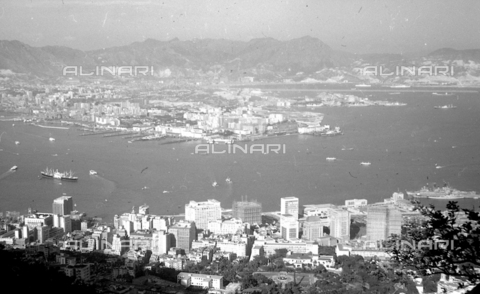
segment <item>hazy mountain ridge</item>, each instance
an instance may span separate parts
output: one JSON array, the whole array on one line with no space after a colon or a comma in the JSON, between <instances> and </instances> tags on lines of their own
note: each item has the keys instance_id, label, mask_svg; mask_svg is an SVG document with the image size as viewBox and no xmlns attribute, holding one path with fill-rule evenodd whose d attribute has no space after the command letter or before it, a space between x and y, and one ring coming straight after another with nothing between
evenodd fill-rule
<instances>
[{"instance_id":1,"label":"hazy mountain ridge","mask_svg":"<svg viewBox=\"0 0 480 294\"><path fill-rule=\"evenodd\" d=\"M247 42L222 39L198 39L183 41L176 39L165 41L151 39L122 46L88 51L84 51L61 46L33 47L18 41L0 41L0 69L9 69L16 73L28 73L39 76L61 76L63 67L69 65L77 65L90 70L97 66L124 66L128 65L151 66L159 70L167 69L172 72L172 76L209 76L238 78L245 75L268 79L279 79L291 77L299 77L297 73L316 79L336 81L355 80L363 80L358 70L367 65L383 66L388 69L396 66L450 64L457 67L455 73L464 77L470 75L479 76L480 49L458 50L447 48L440 49L423 56L410 57L398 54L355 54L331 49L328 45L316 38L306 36L288 41L282 41L271 38L263 38L253 39ZM336 69L326 73L323 69Z\"/></svg>"}]
</instances>

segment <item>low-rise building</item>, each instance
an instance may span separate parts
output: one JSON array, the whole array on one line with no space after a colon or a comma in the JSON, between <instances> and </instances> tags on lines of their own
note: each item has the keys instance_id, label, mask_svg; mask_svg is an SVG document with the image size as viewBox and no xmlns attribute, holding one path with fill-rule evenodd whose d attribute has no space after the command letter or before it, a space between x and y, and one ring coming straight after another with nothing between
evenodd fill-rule
<instances>
[{"instance_id":1,"label":"low-rise building","mask_svg":"<svg viewBox=\"0 0 480 294\"><path fill-rule=\"evenodd\" d=\"M186 287L194 286L199 287L206 289L223 289L223 276L211 275L198 274L182 272L178 274L177 278L177 282Z\"/></svg>"}]
</instances>

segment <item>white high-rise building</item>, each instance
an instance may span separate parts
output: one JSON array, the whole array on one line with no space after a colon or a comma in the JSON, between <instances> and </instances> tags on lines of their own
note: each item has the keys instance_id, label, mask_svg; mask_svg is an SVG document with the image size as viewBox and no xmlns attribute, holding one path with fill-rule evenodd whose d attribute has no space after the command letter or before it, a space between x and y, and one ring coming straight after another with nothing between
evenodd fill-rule
<instances>
[{"instance_id":1,"label":"white high-rise building","mask_svg":"<svg viewBox=\"0 0 480 294\"><path fill-rule=\"evenodd\" d=\"M221 209L220 202L214 199L210 199L203 202L190 201L190 203L185 205L185 220L190 221L194 221L197 229L204 229L204 230L208 229L208 225L209 221L213 221L221 219Z\"/></svg>"},{"instance_id":2,"label":"white high-rise building","mask_svg":"<svg viewBox=\"0 0 480 294\"><path fill-rule=\"evenodd\" d=\"M62 196L57 198L53 200L52 208L53 214L65 215L69 215L73 210L73 198L70 196Z\"/></svg>"},{"instance_id":3,"label":"white high-rise building","mask_svg":"<svg viewBox=\"0 0 480 294\"><path fill-rule=\"evenodd\" d=\"M293 216L294 218L298 219L299 209L299 199L296 197L291 196L289 197L285 197L281 198L281 213L282 215L289 214Z\"/></svg>"},{"instance_id":4,"label":"white high-rise building","mask_svg":"<svg viewBox=\"0 0 480 294\"><path fill-rule=\"evenodd\" d=\"M169 250L171 246L171 237L169 233L163 230L159 231L157 231L153 232L152 237L153 246L152 253L158 255L166 254Z\"/></svg>"},{"instance_id":5,"label":"white high-rise building","mask_svg":"<svg viewBox=\"0 0 480 294\"><path fill-rule=\"evenodd\" d=\"M298 216L296 217L292 215L288 214L285 214L280 216L280 229L282 236L283 239L288 240L294 239L298 239L299 235L299 227Z\"/></svg>"},{"instance_id":6,"label":"white high-rise building","mask_svg":"<svg viewBox=\"0 0 480 294\"><path fill-rule=\"evenodd\" d=\"M336 238L342 239L344 241L350 240L350 231L351 215L348 210L340 209L332 209L330 212L330 235Z\"/></svg>"}]
</instances>

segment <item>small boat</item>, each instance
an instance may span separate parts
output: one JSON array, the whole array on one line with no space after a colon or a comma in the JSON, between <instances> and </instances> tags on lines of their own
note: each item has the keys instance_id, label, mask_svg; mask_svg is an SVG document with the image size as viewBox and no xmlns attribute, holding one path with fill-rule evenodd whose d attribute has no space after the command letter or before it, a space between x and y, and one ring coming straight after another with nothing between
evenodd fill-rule
<instances>
[{"instance_id":1,"label":"small boat","mask_svg":"<svg viewBox=\"0 0 480 294\"><path fill-rule=\"evenodd\" d=\"M218 187L218 184L215 180L212 184L213 187Z\"/></svg>"},{"instance_id":2,"label":"small boat","mask_svg":"<svg viewBox=\"0 0 480 294\"><path fill-rule=\"evenodd\" d=\"M232 183L232 180L230 178L226 178L225 182L226 181L228 183Z\"/></svg>"},{"instance_id":3,"label":"small boat","mask_svg":"<svg viewBox=\"0 0 480 294\"><path fill-rule=\"evenodd\" d=\"M392 95L398 95L402 93L399 92L392 92L388 94Z\"/></svg>"},{"instance_id":4,"label":"small boat","mask_svg":"<svg viewBox=\"0 0 480 294\"><path fill-rule=\"evenodd\" d=\"M14 166L10 168L10 171L14 171L18 169L18 167L16 166Z\"/></svg>"},{"instance_id":5,"label":"small boat","mask_svg":"<svg viewBox=\"0 0 480 294\"><path fill-rule=\"evenodd\" d=\"M89 173L91 175L97 175L97 172L93 170L90 170Z\"/></svg>"},{"instance_id":6,"label":"small boat","mask_svg":"<svg viewBox=\"0 0 480 294\"><path fill-rule=\"evenodd\" d=\"M21 143L19 141L15 141L15 144L18 145Z\"/></svg>"},{"instance_id":7,"label":"small boat","mask_svg":"<svg viewBox=\"0 0 480 294\"><path fill-rule=\"evenodd\" d=\"M164 194L169 193L171 193L169 191L165 190L163 192Z\"/></svg>"},{"instance_id":8,"label":"small boat","mask_svg":"<svg viewBox=\"0 0 480 294\"><path fill-rule=\"evenodd\" d=\"M389 87L391 88L410 88L410 86L401 84L399 85L393 85Z\"/></svg>"},{"instance_id":9,"label":"small boat","mask_svg":"<svg viewBox=\"0 0 480 294\"><path fill-rule=\"evenodd\" d=\"M334 161L337 159L334 157L327 157L326 160L329 161Z\"/></svg>"},{"instance_id":10,"label":"small boat","mask_svg":"<svg viewBox=\"0 0 480 294\"><path fill-rule=\"evenodd\" d=\"M368 166L372 164L369 162L361 162L360 164L364 166Z\"/></svg>"},{"instance_id":11,"label":"small boat","mask_svg":"<svg viewBox=\"0 0 480 294\"><path fill-rule=\"evenodd\" d=\"M50 137L49 140L50 141L52 142L56 140L52 137Z\"/></svg>"}]
</instances>

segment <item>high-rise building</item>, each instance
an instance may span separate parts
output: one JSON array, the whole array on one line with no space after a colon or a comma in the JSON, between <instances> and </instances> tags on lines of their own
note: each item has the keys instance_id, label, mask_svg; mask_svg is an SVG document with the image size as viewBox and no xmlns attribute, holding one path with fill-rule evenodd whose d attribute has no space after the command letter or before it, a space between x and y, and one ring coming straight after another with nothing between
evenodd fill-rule
<instances>
[{"instance_id":1,"label":"high-rise building","mask_svg":"<svg viewBox=\"0 0 480 294\"><path fill-rule=\"evenodd\" d=\"M294 239L298 239L299 235L299 228L298 215L296 219L296 217L292 215L288 214L282 214L280 218L280 228L281 234L283 239L288 240Z\"/></svg>"},{"instance_id":2,"label":"high-rise building","mask_svg":"<svg viewBox=\"0 0 480 294\"><path fill-rule=\"evenodd\" d=\"M53 218L54 221L53 224L54 227L63 228L65 233L68 233L72 231L72 221L69 215L54 215Z\"/></svg>"},{"instance_id":3,"label":"high-rise building","mask_svg":"<svg viewBox=\"0 0 480 294\"><path fill-rule=\"evenodd\" d=\"M254 223L261 224L262 220L261 219L262 207L261 203L253 201L234 201L232 206L233 218L240 219L245 223L254 224Z\"/></svg>"},{"instance_id":4,"label":"high-rise building","mask_svg":"<svg viewBox=\"0 0 480 294\"><path fill-rule=\"evenodd\" d=\"M285 197L281 198L281 213L282 215L287 214L291 214L294 218L298 219L299 209L299 199L296 197L291 196L289 197Z\"/></svg>"},{"instance_id":5,"label":"high-rise building","mask_svg":"<svg viewBox=\"0 0 480 294\"><path fill-rule=\"evenodd\" d=\"M195 222L196 229L201 229L205 230L208 229L208 225L209 221L213 221L216 220L221 219L221 209L220 202L214 199L210 199L203 202L190 201L190 203L185 205L185 220Z\"/></svg>"},{"instance_id":6,"label":"high-rise building","mask_svg":"<svg viewBox=\"0 0 480 294\"><path fill-rule=\"evenodd\" d=\"M350 240L350 233L351 215L349 211L344 209L331 209L330 212L330 236L341 239L344 241Z\"/></svg>"},{"instance_id":7,"label":"high-rise building","mask_svg":"<svg viewBox=\"0 0 480 294\"><path fill-rule=\"evenodd\" d=\"M153 248L152 250L153 254L159 255L166 254L170 248L171 246L171 235L167 232L163 230L159 230L161 231L156 231L152 233Z\"/></svg>"},{"instance_id":8,"label":"high-rise building","mask_svg":"<svg viewBox=\"0 0 480 294\"><path fill-rule=\"evenodd\" d=\"M303 224L303 232L302 239L304 239L310 241L316 241L318 238L323 237L323 228L324 226L328 226L328 221L319 217L320 216L311 216L307 217Z\"/></svg>"},{"instance_id":9,"label":"high-rise building","mask_svg":"<svg viewBox=\"0 0 480 294\"><path fill-rule=\"evenodd\" d=\"M60 197L55 199L52 206L53 214L66 215L70 214L73 210L73 200L71 196L62 196Z\"/></svg>"},{"instance_id":10,"label":"high-rise building","mask_svg":"<svg viewBox=\"0 0 480 294\"><path fill-rule=\"evenodd\" d=\"M400 211L394 207L386 206L369 206L367 210L367 223L366 227L367 235L367 240L373 241L384 240L388 239L390 235L394 234L401 235L401 230L402 216Z\"/></svg>"},{"instance_id":11,"label":"high-rise building","mask_svg":"<svg viewBox=\"0 0 480 294\"><path fill-rule=\"evenodd\" d=\"M191 249L192 243L196 238L196 226L195 222L185 221L179 221L173 225L169 228L168 232L172 234L172 238L171 247L175 247L185 249L183 250L188 251Z\"/></svg>"},{"instance_id":12,"label":"high-rise building","mask_svg":"<svg viewBox=\"0 0 480 294\"><path fill-rule=\"evenodd\" d=\"M49 226L45 226L45 225L43 226L38 226L34 229L36 229L36 241L37 239L39 243L43 243L49 238L50 234L50 230Z\"/></svg>"}]
</instances>

